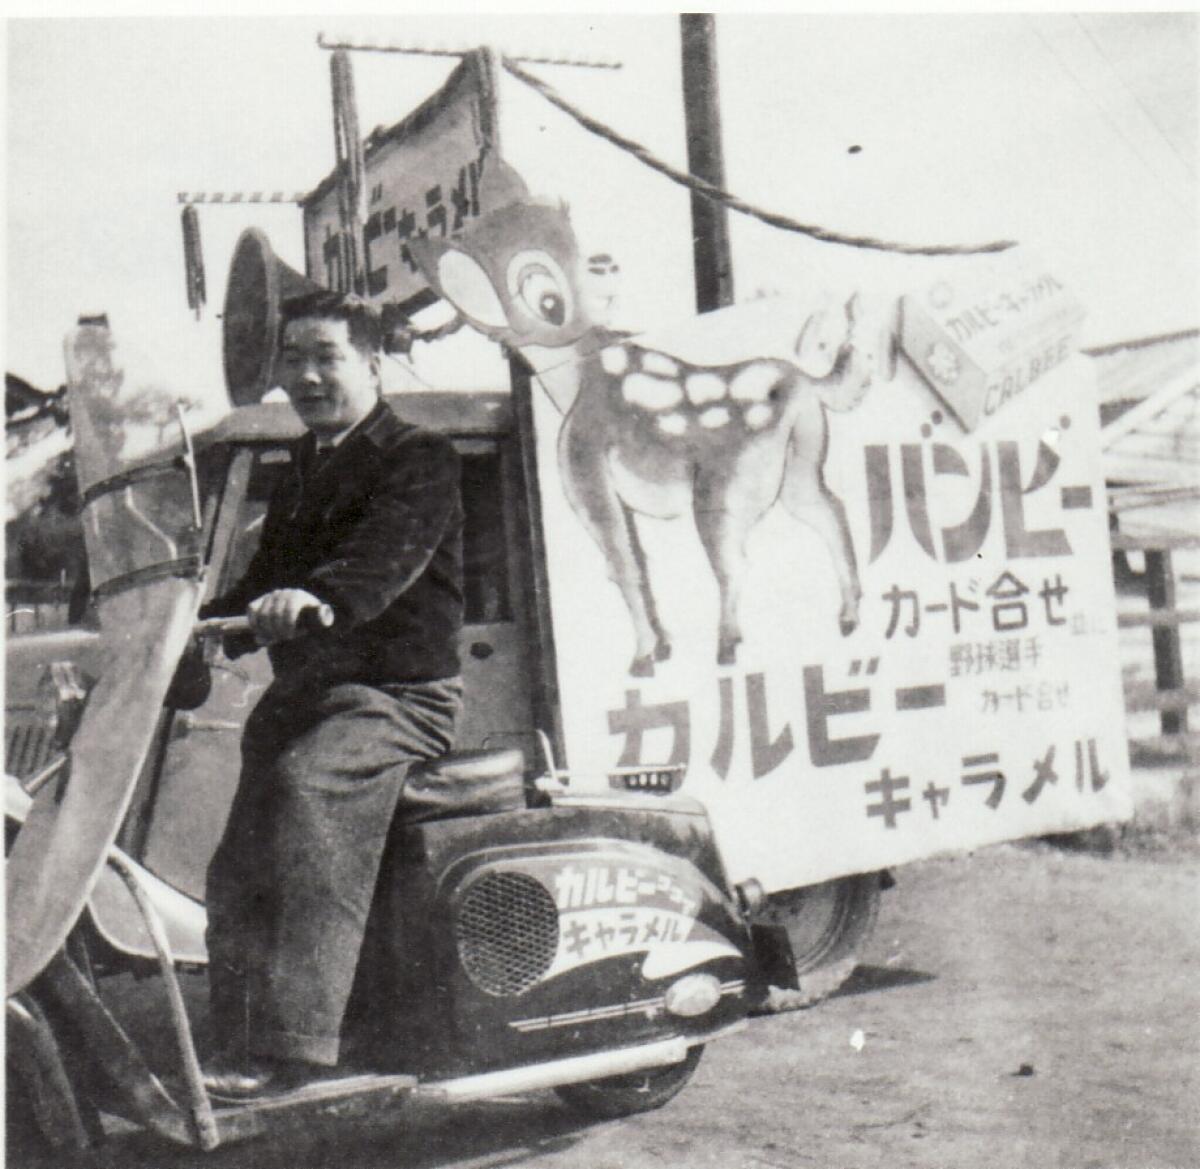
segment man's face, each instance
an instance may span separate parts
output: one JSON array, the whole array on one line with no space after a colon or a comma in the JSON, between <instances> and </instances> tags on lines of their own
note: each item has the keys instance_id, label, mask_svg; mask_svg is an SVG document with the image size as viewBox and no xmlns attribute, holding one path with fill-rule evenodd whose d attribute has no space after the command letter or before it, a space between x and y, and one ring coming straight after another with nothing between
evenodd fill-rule
<instances>
[{"instance_id":1,"label":"man's face","mask_svg":"<svg viewBox=\"0 0 1200 1169\"><path fill-rule=\"evenodd\" d=\"M352 427L370 412L379 398L379 372L377 359L361 351L350 342L348 321L316 318L301 318L286 323L280 351L279 370L280 381L303 424L320 437L332 437Z\"/></svg>"}]
</instances>

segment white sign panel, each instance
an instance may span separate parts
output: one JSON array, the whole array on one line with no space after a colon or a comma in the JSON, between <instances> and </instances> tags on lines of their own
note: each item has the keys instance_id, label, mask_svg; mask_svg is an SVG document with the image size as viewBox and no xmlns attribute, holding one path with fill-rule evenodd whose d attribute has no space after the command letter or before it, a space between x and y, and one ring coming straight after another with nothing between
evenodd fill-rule
<instances>
[{"instance_id":1,"label":"white sign panel","mask_svg":"<svg viewBox=\"0 0 1200 1169\"><path fill-rule=\"evenodd\" d=\"M903 367L895 382L872 387L853 414L826 413L830 438L821 468L830 496L841 501L862 589L857 625L844 635L831 522L802 523L782 498L745 535L738 613L742 637L734 662L719 661L720 588L693 516L633 515L657 616L671 649L647 677L629 672L635 645L630 617L602 553L560 488L557 434L563 421L544 394L536 402L538 448L559 681L572 790L609 788L619 767L683 764L681 791L708 804L733 879L758 878L769 889L791 887L954 849L1122 819L1131 812L1103 478L1099 475L1097 407L1088 363L1074 356L988 425L966 438L917 378ZM785 494L788 484L762 484L763 492Z\"/></svg>"},{"instance_id":2,"label":"white sign panel","mask_svg":"<svg viewBox=\"0 0 1200 1169\"><path fill-rule=\"evenodd\" d=\"M533 416L561 714L572 791L667 785L708 805L732 879L756 878L773 891L957 849L1125 818L1130 800L1096 394L1085 358L1064 355L966 431L914 366L903 359L889 381L888 343L896 318L835 300L824 310L765 300L708 314L674 337L618 334L598 325L564 211L546 204L510 207L484 219L464 239L420 251L434 286L487 334L521 349L537 370Z\"/></svg>"}]
</instances>

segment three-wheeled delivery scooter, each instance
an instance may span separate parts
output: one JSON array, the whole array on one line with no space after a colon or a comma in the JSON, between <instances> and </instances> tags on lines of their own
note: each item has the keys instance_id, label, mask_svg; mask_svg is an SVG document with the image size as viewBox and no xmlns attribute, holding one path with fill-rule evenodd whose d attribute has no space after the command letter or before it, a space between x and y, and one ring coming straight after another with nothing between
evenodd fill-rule
<instances>
[{"instance_id":1,"label":"three-wheeled delivery scooter","mask_svg":"<svg viewBox=\"0 0 1200 1169\"><path fill-rule=\"evenodd\" d=\"M661 1106L689 1081L705 1044L741 1026L755 1010L817 999L846 977L877 910L881 877L873 872L769 896L753 881L730 884L705 806L678 793L678 765L613 767L604 794L574 792L561 758L535 471L527 441L530 384L518 367L513 394L406 393L397 405L406 419L450 435L462 457L465 516L465 722L456 752L418 769L409 780L448 792L447 816L393 831L344 1034L346 1057L331 1079L265 1100L232 1104L209 1098L200 1079L196 1020L189 1018L179 975L205 966L203 876L233 794L242 722L271 676L263 652L229 661L219 649L230 622L195 623L197 603L236 581L253 552L265 505L300 426L286 404L245 404L193 439L180 416L176 439L136 458L140 420L124 413L119 355L105 321L88 321L68 338L69 388L93 601L84 625L9 638L9 766L5 792L9 858L8 1054L10 1122L33 1124L54 1145L84 1147L100 1138L102 1112L203 1150L283 1128L312 1113L353 1114L420 1099L460 1102L549 1087L590 1116L614 1117ZM226 308L226 360L232 378L267 383L280 300L301 278L275 259L260 232L248 231L235 253ZM105 994L113 974L154 975L147 992L165 996L171 1042L140 1046Z\"/></svg>"},{"instance_id":2,"label":"three-wheeled delivery scooter","mask_svg":"<svg viewBox=\"0 0 1200 1169\"><path fill-rule=\"evenodd\" d=\"M302 199L306 277L277 261L260 231L243 232L230 269L222 324L231 414L199 434L125 364L104 319L83 320L67 341L67 376L90 600L82 624L8 639L6 790L10 1119L32 1119L48 1141L82 1147L99 1136L101 1112L205 1150L321 1112L344 1114L422 1098L455 1102L548 1087L591 1115L614 1116L662 1105L689 1079L704 1046L762 1010L812 1001L844 980L875 917L885 867L962 848L1100 824L1131 812L1093 371L1076 351L1082 308L1055 274L1028 258L939 273L887 305L762 297L682 323L638 321L636 334L614 328L608 251L591 252L559 200L534 199L500 152L494 58L467 52L436 94L400 122L359 141L347 58L332 60L338 168ZM197 1059L204 1021L186 1005L179 972L205 967L203 877L233 796L242 723L270 679L265 654L224 657L220 629L196 626L200 603L241 577L299 424L285 405L268 403L281 301L315 282L375 300L396 353L465 325L511 353L511 394L405 392L394 404L406 419L450 436L462 457L465 524L464 722L456 751L412 775L444 796L447 815L392 831L334 1078L265 1100L226 1105L205 1093ZM107 989L122 972L154 975L173 1041L142 1043ZM203 285L193 204L183 218L190 295ZM456 316L428 329L418 312L440 299Z\"/></svg>"}]
</instances>

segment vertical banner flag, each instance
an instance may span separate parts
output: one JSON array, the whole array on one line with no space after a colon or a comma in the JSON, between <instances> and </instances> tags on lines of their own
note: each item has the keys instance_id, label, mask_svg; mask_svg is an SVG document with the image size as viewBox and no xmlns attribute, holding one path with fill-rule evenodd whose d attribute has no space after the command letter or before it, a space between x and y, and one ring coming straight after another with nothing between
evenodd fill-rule
<instances>
[{"instance_id":1,"label":"vertical banner flag","mask_svg":"<svg viewBox=\"0 0 1200 1169\"><path fill-rule=\"evenodd\" d=\"M525 193L523 181L501 160L494 79L486 52L467 53L440 89L400 122L370 134L365 145L367 216L362 247L368 298L406 304L427 289L410 252L410 242L424 237L443 238L460 232L471 220ZM335 172L327 176L303 202L306 274L326 287L349 290L354 276L346 266Z\"/></svg>"}]
</instances>

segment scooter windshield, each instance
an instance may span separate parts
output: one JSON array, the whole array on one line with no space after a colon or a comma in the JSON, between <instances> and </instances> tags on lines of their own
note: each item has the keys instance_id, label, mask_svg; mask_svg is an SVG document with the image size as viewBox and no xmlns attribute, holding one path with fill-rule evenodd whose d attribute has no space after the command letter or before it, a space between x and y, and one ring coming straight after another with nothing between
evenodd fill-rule
<instances>
[{"instance_id":1,"label":"scooter windshield","mask_svg":"<svg viewBox=\"0 0 1200 1169\"><path fill-rule=\"evenodd\" d=\"M164 698L195 619L201 590L200 528L187 439L168 394L133 383L114 361L114 348L108 328L93 324L76 329L67 342L68 384L89 566L105 647L104 664L70 745L70 764L62 779L39 790L9 855L6 871L8 917L7 994L18 993L51 961L80 915L122 821L158 725Z\"/></svg>"},{"instance_id":2,"label":"scooter windshield","mask_svg":"<svg viewBox=\"0 0 1200 1169\"><path fill-rule=\"evenodd\" d=\"M138 383L115 365L111 335L97 328L94 348L81 361L94 366L89 375L71 381L70 400L76 463L91 584L100 596L155 577L193 575L199 570L200 528L188 441L175 400L165 387Z\"/></svg>"}]
</instances>

